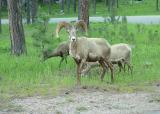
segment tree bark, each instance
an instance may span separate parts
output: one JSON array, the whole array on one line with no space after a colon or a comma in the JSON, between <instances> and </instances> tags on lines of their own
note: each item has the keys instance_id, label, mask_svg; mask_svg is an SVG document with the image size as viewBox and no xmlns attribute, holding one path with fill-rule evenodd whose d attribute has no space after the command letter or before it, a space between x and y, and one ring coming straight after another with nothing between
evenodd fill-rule
<instances>
[{"instance_id":1,"label":"tree bark","mask_svg":"<svg viewBox=\"0 0 160 114\"><path fill-rule=\"evenodd\" d=\"M156 0L156 8L158 12L159 10L159 0Z\"/></svg>"},{"instance_id":2,"label":"tree bark","mask_svg":"<svg viewBox=\"0 0 160 114\"><path fill-rule=\"evenodd\" d=\"M9 23L10 31L11 47L11 53L18 56L24 53L26 53L25 39L23 26L22 21L22 16L20 11L19 0L7 0L8 4L9 16Z\"/></svg>"},{"instance_id":3,"label":"tree bark","mask_svg":"<svg viewBox=\"0 0 160 114\"><path fill-rule=\"evenodd\" d=\"M93 13L96 14L96 0L93 0Z\"/></svg>"},{"instance_id":4,"label":"tree bark","mask_svg":"<svg viewBox=\"0 0 160 114\"><path fill-rule=\"evenodd\" d=\"M109 6L108 3L109 5L109 0L105 0L105 5L108 6Z\"/></svg>"},{"instance_id":5,"label":"tree bark","mask_svg":"<svg viewBox=\"0 0 160 114\"><path fill-rule=\"evenodd\" d=\"M32 22L33 24L36 20L38 7L38 1L36 0L31 0L31 14Z\"/></svg>"},{"instance_id":6,"label":"tree bark","mask_svg":"<svg viewBox=\"0 0 160 114\"><path fill-rule=\"evenodd\" d=\"M70 0L67 0L67 12L70 13Z\"/></svg>"},{"instance_id":7,"label":"tree bark","mask_svg":"<svg viewBox=\"0 0 160 114\"><path fill-rule=\"evenodd\" d=\"M80 9L81 5L81 0L78 0L78 20L80 20L80 18L81 12L80 14L81 11L81 7Z\"/></svg>"},{"instance_id":8,"label":"tree bark","mask_svg":"<svg viewBox=\"0 0 160 114\"><path fill-rule=\"evenodd\" d=\"M50 15L52 10L51 9L52 1L50 0L48 0L48 12Z\"/></svg>"},{"instance_id":9,"label":"tree bark","mask_svg":"<svg viewBox=\"0 0 160 114\"><path fill-rule=\"evenodd\" d=\"M89 1L87 0L81 0L80 3L80 20L84 20L84 21L87 25L88 28L89 26Z\"/></svg>"},{"instance_id":10,"label":"tree bark","mask_svg":"<svg viewBox=\"0 0 160 114\"><path fill-rule=\"evenodd\" d=\"M119 8L119 0L117 0L117 8Z\"/></svg>"},{"instance_id":11,"label":"tree bark","mask_svg":"<svg viewBox=\"0 0 160 114\"><path fill-rule=\"evenodd\" d=\"M73 8L75 14L76 12L76 0L73 0Z\"/></svg>"},{"instance_id":12,"label":"tree bark","mask_svg":"<svg viewBox=\"0 0 160 114\"><path fill-rule=\"evenodd\" d=\"M116 20L115 16L116 14L116 0L109 0L110 4L109 2L109 10L111 19L111 23L114 24Z\"/></svg>"},{"instance_id":13,"label":"tree bark","mask_svg":"<svg viewBox=\"0 0 160 114\"><path fill-rule=\"evenodd\" d=\"M31 20L30 17L31 19L30 12L31 14L30 9L30 0L26 0L26 7L27 19L27 24L30 24L31 22Z\"/></svg>"},{"instance_id":14,"label":"tree bark","mask_svg":"<svg viewBox=\"0 0 160 114\"><path fill-rule=\"evenodd\" d=\"M64 12L64 0L61 0L61 12Z\"/></svg>"}]
</instances>

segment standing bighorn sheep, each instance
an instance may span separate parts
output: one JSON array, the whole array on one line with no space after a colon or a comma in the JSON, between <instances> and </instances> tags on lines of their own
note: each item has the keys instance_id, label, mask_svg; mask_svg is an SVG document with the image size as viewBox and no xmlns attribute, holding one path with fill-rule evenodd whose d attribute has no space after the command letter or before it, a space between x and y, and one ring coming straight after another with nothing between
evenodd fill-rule
<instances>
[{"instance_id":1,"label":"standing bighorn sheep","mask_svg":"<svg viewBox=\"0 0 160 114\"><path fill-rule=\"evenodd\" d=\"M113 66L111 62L109 61L111 50L110 45L105 39L101 38L93 38L81 37L77 37L76 32L77 28L81 27L83 29L86 31L87 31L87 27L85 23L83 21L79 21L74 25L72 25L66 22L61 22L57 25L56 32L57 37L59 37L58 33L59 33L62 28L65 28L67 31L68 32L70 41L69 46L69 53L71 57L73 57L77 65L77 84L80 84L80 75L83 65L87 62L94 62L98 61L100 65L101 65L103 70L101 74L101 80L103 80L106 70L106 63L109 68L110 68L111 72L111 79L112 83L114 81L113 72Z\"/></svg>"},{"instance_id":2,"label":"standing bighorn sheep","mask_svg":"<svg viewBox=\"0 0 160 114\"><path fill-rule=\"evenodd\" d=\"M43 54L43 59L45 60L52 57L59 57L57 56L61 57L61 62L60 60L59 69L61 65L61 64L63 61L64 60L65 60L67 64L67 59L66 58L69 54L69 42L63 42L59 45L57 45L59 46L50 52L51 51L44 51Z\"/></svg>"}]
</instances>

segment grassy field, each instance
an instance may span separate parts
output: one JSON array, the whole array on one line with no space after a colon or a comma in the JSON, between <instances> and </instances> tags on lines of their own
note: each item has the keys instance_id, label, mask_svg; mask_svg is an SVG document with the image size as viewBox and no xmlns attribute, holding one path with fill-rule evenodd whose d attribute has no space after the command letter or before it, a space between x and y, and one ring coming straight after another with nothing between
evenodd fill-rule
<instances>
[{"instance_id":1,"label":"grassy field","mask_svg":"<svg viewBox=\"0 0 160 114\"><path fill-rule=\"evenodd\" d=\"M3 32L0 36L0 99L8 98L13 97L21 97L39 95L48 95L50 96L58 94L59 91L64 89L69 88L75 87L76 81L75 73L76 71L76 66L72 58L68 57L68 64L63 63L62 67L59 70L58 65L61 58L53 58L47 61L43 62L41 60L41 50L33 45L33 40L32 36L36 29L35 25L25 25L25 32L27 48L27 54L19 57L12 56L10 53L10 48L9 31L7 25L3 25ZM133 91L137 88L142 87L150 83L160 81L160 74L159 65L160 67L159 56L160 44L159 40L160 36L158 32L160 26L156 25L127 25L119 24L114 26L107 23L91 23L89 33L89 37L104 37L112 44L123 42L130 44L133 48L133 56L132 61L134 68L133 76L127 73L119 73L116 69L115 76L115 84L109 84L106 82L110 82L110 73L107 73L105 77L105 81L102 83L96 73L92 73L91 77L82 77L82 85L86 86L97 87L101 87L107 89L114 89L120 91ZM65 31L62 31L61 37L61 41L53 37L52 38L52 33L55 29L55 25L51 24L48 28L46 36L51 40L50 44L46 44L46 48L55 48L62 40L67 40Z\"/></svg>"},{"instance_id":2,"label":"grassy field","mask_svg":"<svg viewBox=\"0 0 160 114\"><path fill-rule=\"evenodd\" d=\"M133 1L135 2L131 3L130 0L119 0L119 7L116 12L117 15L149 15L159 15L160 13L160 11L157 11L156 8L156 0L144 0L143 2L139 2ZM49 16L54 18L55 17L77 17L78 15L78 8L76 13L73 12L73 7L71 3L71 6L69 14L67 11L67 7L65 4L65 8L64 13L60 13L60 5L58 4L53 4L51 14L49 14ZM93 12L93 7L92 0L90 0L90 16L107 16L111 14L108 11L108 7L106 7L105 2L97 2L97 6L96 8L97 10L95 15ZM46 4L42 4L44 5L39 5L39 13L48 13L48 5ZM2 12L2 18L7 18L8 13L7 12L5 9ZM78 7L78 2L77 5ZM160 6L160 3L159 4ZM25 18L25 15L24 16Z\"/></svg>"},{"instance_id":3,"label":"grassy field","mask_svg":"<svg viewBox=\"0 0 160 114\"><path fill-rule=\"evenodd\" d=\"M156 8L156 0L145 0L142 2L135 2L135 0L132 4L129 0L119 0L119 6L116 11L117 16L118 15L123 15L121 16L126 15L159 15L160 13L160 11L157 11ZM94 14L93 9L93 5L92 0L90 0L89 8L90 6L89 12L90 16L106 16L110 15L109 10L108 12L108 7L106 6L104 1L102 2L97 2L96 10L96 14ZM52 10L53 9L51 14L50 17L77 17L78 15L78 8L76 13L73 12L73 8L71 4L70 13L67 12L67 7L65 4L65 8L64 13L60 13L60 8L59 4L55 4L52 6ZM44 6L40 7L39 6L40 12L44 12L44 13L48 12L48 7L46 4L45 6L43 5ZM78 4L77 5L78 7Z\"/></svg>"}]
</instances>

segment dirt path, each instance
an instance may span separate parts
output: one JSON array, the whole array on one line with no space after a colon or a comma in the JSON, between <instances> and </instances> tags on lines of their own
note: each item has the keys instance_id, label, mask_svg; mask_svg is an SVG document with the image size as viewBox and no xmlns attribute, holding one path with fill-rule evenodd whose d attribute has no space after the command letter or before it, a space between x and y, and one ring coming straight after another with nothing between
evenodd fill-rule
<instances>
[{"instance_id":1,"label":"dirt path","mask_svg":"<svg viewBox=\"0 0 160 114\"><path fill-rule=\"evenodd\" d=\"M15 105L19 105L23 107L23 111L21 112L0 112L0 114L160 114L160 113L154 112L156 113L150 113L148 112L153 111L160 110L160 87L154 87L156 88L156 92L149 93L145 92L127 93L108 92L106 91L94 89L76 89L71 92L67 92L67 93L62 95L50 98L34 97L27 98L23 99L16 99L12 101Z\"/></svg>"}]
</instances>

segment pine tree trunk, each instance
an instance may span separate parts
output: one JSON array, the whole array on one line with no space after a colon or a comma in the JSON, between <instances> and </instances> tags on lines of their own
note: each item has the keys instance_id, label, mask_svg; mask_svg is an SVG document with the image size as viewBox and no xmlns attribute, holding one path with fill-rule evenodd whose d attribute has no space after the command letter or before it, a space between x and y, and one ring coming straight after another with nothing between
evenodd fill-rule
<instances>
[{"instance_id":1,"label":"pine tree trunk","mask_svg":"<svg viewBox=\"0 0 160 114\"><path fill-rule=\"evenodd\" d=\"M76 12L76 0L73 0L73 8L75 14Z\"/></svg>"},{"instance_id":2,"label":"pine tree trunk","mask_svg":"<svg viewBox=\"0 0 160 114\"><path fill-rule=\"evenodd\" d=\"M93 13L96 14L96 0L93 0Z\"/></svg>"},{"instance_id":3,"label":"pine tree trunk","mask_svg":"<svg viewBox=\"0 0 160 114\"><path fill-rule=\"evenodd\" d=\"M84 20L84 21L87 25L89 28L89 1L87 0L81 0L80 5L80 19L83 20Z\"/></svg>"},{"instance_id":4,"label":"pine tree trunk","mask_svg":"<svg viewBox=\"0 0 160 114\"><path fill-rule=\"evenodd\" d=\"M67 0L67 12L70 13L70 0Z\"/></svg>"},{"instance_id":5,"label":"pine tree trunk","mask_svg":"<svg viewBox=\"0 0 160 114\"><path fill-rule=\"evenodd\" d=\"M19 0L7 0L8 4L9 16L9 23L10 31L11 47L11 53L18 56L24 53L26 53L25 39L23 26L22 21L22 16L20 11L20 7Z\"/></svg>"},{"instance_id":6,"label":"pine tree trunk","mask_svg":"<svg viewBox=\"0 0 160 114\"><path fill-rule=\"evenodd\" d=\"M48 13L51 14L51 7L52 3L51 0L48 0Z\"/></svg>"},{"instance_id":7,"label":"pine tree trunk","mask_svg":"<svg viewBox=\"0 0 160 114\"><path fill-rule=\"evenodd\" d=\"M112 0L108 0L108 10L110 13L112 5Z\"/></svg>"},{"instance_id":8,"label":"pine tree trunk","mask_svg":"<svg viewBox=\"0 0 160 114\"><path fill-rule=\"evenodd\" d=\"M119 8L119 0L117 0L117 8Z\"/></svg>"},{"instance_id":9,"label":"pine tree trunk","mask_svg":"<svg viewBox=\"0 0 160 114\"><path fill-rule=\"evenodd\" d=\"M81 0L78 0L78 20L80 20L80 18L81 12L80 14L81 11L81 7L80 9L81 5Z\"/></svg>"},{"instance_id":10,"label":"pine tree trunk","mask_svg":"<svg viewBox=\"0 0 160 114\"><path fill-rule=\"evenodd\" d=\"M105 5L108 6L109 6L109 0L105 0Z\"/></svg>"},{"instance_id":11,"label":"pine tree trunk","mask_svg":"<svg viewBox=\"0 0 160 114\"><path fill-rule=\"evenodd\" d=\"M114 24L116 20L115 15L116 17L116 0L111 0L109 1L110 3L109 2L110 6L109 5L110 9L110 13L111 23Z\"/></svg>"},{"instance_id":12,"label":"pine tree trunk","mask_svg":"<svg viewBox=\"0 0 160 114\"><path fill-rule=\"evenodd\" d=\"M27 24L30 24L31 22L30 17L31 19L30 15L31 11L30 13L30 0L26 0L26 5L27 17Z\"/></svg>"},{"instance_id":13,"label":"pine tree trunk","mask_svg":"<svg viewBox=\"0 0 160 114\"><path fill-rule=\"evenodd\" d=\"M38 7L38 1L36 0L31 0L31 14L32 22L33 24L36 20Z\"/></svg>"},{"instance_id":14,"label":"pine tree trunk","mask_svg":"<svg viewBox=\"0 0 160 114\"><path fill-rule=\"evenodd\" d=\"M158 12L159 9L159 0L156 0L156 8Z\"/></svg>"},{"instance_id":15,"label":"pine tree trunk","mask_svg":"<svg viewBox=\"0 0 160 114\"><path fill-rule=\"evenodd\" d=\"M61 0L61 12L64 12L64 0Z\"/></svg>"}]
</instances>

